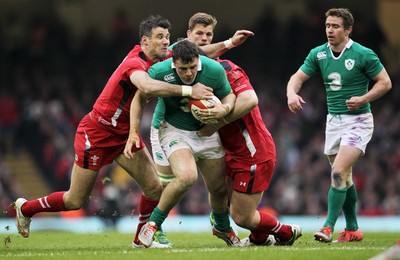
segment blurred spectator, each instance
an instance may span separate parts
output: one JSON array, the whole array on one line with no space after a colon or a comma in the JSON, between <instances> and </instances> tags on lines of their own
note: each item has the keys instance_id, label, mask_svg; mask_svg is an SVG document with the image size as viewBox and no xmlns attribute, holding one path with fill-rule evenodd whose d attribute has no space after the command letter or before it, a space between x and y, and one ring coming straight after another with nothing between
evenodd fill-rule
<instances>
[{"instance_id":1,"label":"blurred spectator","mask_svg":"<svg viewBox=\"0 0 400 260\"><path fill-rule=\"evenodd\" d=\"M0 133L0 153L11 152L16 152L16 145L15 138L16 138L15 134L19 124L20 120L20 113L17 100L11 93L9 93L8 89L2 89L0 92L0 102L1 106L0 113L0 126L1 124Z\"/></svg>"}]
</instances>

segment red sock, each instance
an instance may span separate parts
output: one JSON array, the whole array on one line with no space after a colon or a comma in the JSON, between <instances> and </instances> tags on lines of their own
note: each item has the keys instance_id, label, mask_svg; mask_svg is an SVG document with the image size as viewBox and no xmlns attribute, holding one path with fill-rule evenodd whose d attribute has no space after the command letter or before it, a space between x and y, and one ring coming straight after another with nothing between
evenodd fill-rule
<instances>
[{"instance_id":1,"label":"red sock","mask_svg":"<svg viewBox=\"0 0 400 260\"><path fill-rule=\"evenodd\" d=\"M251 230L251 238L252 242L256 243L264 243L268 235L271 234L283 241L290 239L292 235L291 228L289 225L286 225L282 224L278 221L272 216L265 212L259 211L258 211L260 215L260 222L257 227L253 230Z\"/></svg>"},{"instance_id":2,"label":"red sock","mask_svg":"<svg viewBox=\"0 0 400 260\"><path fill-rule=\"evenodd\" d=\"M145 224L149 221L151 214L155 208L158 204L159 200L153 200L145 197L142 194L141 199L139 206L139 216L138 221L139 221L136 232L135 236L134 241L137 245L139 243L138 238L139 233L144 224Z\"/></svg>"},{"instance_id":3,"label":"red sock","mask_svg":"<svg viewBox=\"0 0 400 260\"><path fill-rule=\"evenodd\" d=\"M55 212L64 211L68 210L65 207L63 200L63 194L66 192L65 191L59 192L52 193L47 196L34 200L25 202L22 207L21 209L22 213L25 217L31 217L36 214L42 212Z\"/></svg>"}]
</instances>

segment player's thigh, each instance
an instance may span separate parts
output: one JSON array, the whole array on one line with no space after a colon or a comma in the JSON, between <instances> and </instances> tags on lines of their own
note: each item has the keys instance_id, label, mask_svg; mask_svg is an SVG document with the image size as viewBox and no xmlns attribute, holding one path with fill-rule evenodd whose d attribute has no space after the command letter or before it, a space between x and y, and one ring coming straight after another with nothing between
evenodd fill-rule
<instances>
[{"instance_id":1,"label":"player's thigh","mask_svg":"<svg viewBox=\"0 0 400 260\"><path fill-rule=\"evenodd\" d=\"M145 146L142 150L136 151L132 159L127 159L124 155L120 154L120 155L116 157L115 161L138 183L145 194L149 194L154 189L160 190L161 184L159 179L156 174L156 171L154 163L146 147Z\"/></svg>"},{"instance_id":2,"label":"player's thigh","mask_svg":"<svg viewBox=\"0 0 400 260\"><path fill-rule=\"evenodd\" d=\"M343 145L345 146L340 146L339 151L334 160L332 167L332 171L347 173L351 171L352 167L357 161L360 157L362 153L363 152L359 149L351 146Z\"/></svg>"},{"instance_id":3,"label":"player's thigh","mask_svg":"<svg viewBox=\"0 0 400 260\"><path fill-rule=\"evenodd\" d=\"M170 155L168 159L169 160L172 171L175 177L179 179L197 180L198 173L197 172L197 167L195 159L190 148L181 148L174 150Z\"/></svg>"},{"instance_id":4,"label":"player's thigh","mask_svg":"<svg viewBox=\"0 0 400 260\"><path fill-rule=\"evenodd\" d=\"M198 161L198 165L201 173L208 189L209 190L215 190L219 189L224 188L226 189L225 176L225 157L221 157L223 158L213 159L202 159Z\"/></svg>"}]
</instances>

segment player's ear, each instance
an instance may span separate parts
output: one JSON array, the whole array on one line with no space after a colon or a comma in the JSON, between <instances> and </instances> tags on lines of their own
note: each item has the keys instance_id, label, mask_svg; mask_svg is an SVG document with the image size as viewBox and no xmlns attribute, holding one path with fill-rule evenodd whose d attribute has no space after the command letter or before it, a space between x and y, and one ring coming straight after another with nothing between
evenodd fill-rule
<instances>
[{"instance_id":1,"label":"player's ear","mask_svg":"<svg viewBox=\"0 0 400 260\"><path fill-rule=\"evenodd\" d=\"M349 26L347 30L347 35L350 36L352 32L352 26Z\"/></svg>"},{"instance_id":2,"label":"player's ear","mask_svg":"<svg viewBox=\"0 0 400 260\"><path fill-rule=\"evenodd\" d=\"M148 46L149 38L146 36L142 36L141 41L141 45Z\"/></svg>"}]
</instances>

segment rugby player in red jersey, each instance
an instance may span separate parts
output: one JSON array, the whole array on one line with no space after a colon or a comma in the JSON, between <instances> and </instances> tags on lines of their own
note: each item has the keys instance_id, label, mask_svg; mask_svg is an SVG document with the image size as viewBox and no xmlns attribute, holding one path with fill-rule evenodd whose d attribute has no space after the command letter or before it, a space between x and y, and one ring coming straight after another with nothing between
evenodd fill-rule
<instances>
[{"instance_id":1,"label":"rugby player in red jersey","mask_svg":"<svg viewBox=\"0 0 400 260\"><path fill-rule=\"evenodd\" d=\"M75 162L72 168L70 188L68 191L59 191L37 199L28 201L22 197L13 202L16 210L16 222L19 233L24 237L28 237L30 233L30 226L31 218L36 214L42 212L54 212L74 210L80 209L89 198L100 169L104 166L114 161L129 173L141 187L142 193L139 209L139 223L137 230L139 231L148 218L158 202L162 191L162 186L157 176L153 161L142 140L139 147L131 147L135 155L131 160L122 155L129 135L130 124L129 119L130 104L135 93L138 89L151 96L190 96L199 99L212 96L211 89L201 84L192 87L169 84L151 79L147 73L148 68L155 63L170 57L172 52L167 49L170 43L170 31L171 25L169 21L159 16L151 16L140 24L140 45L135 45L111 76L90 112L81 120L77 128L74 144L75 150ZM132 243L133 247L141 247L136 236ZM167 247L156 243L152 247Z\"/></svg>"}]
</instances>

